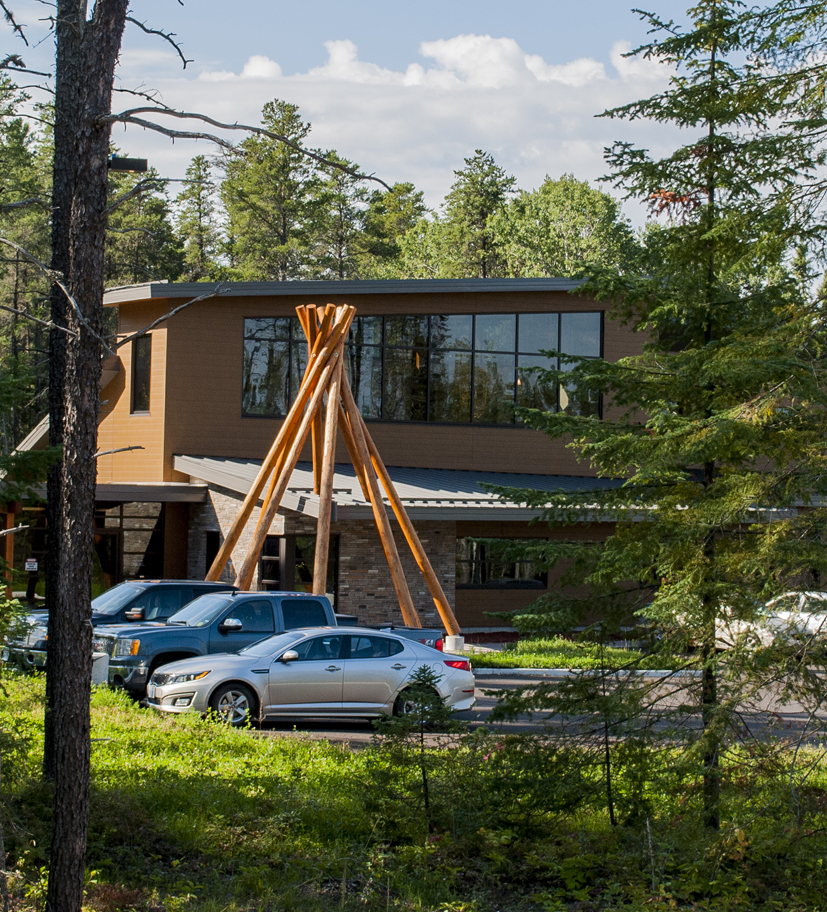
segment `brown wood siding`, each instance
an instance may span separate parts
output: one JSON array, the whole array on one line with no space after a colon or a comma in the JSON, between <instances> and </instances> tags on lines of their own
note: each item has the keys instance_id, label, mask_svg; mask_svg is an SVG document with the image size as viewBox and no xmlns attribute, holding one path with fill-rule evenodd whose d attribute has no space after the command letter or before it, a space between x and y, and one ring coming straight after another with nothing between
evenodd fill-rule
<instances>
[{"instance_id":1,"label":"brown wood siding","mask_svg":"<svg viewBox=\"0 0 827 912\"><path fill-rule=\"evenodd\" d=\"M165 399L167 386L167 327L163 324L151 332L152 340L150 382L150 413L131 415L132 345L128 344L117 350L123 367L101 394L103 402L99 430L99 449L108 449L140 445L143 449L99 457L98 462L98 482L128 481L137 482L164 480ZM169 310L164 302L128 309L120 313L120 334L125 335L139 330Z\"/></svg>"},{"instance_id":2,"label":"brown wood siding","mask_svg":"<svg viewBox=\"0 0 827 912\"><path fill-rule=\"evenodd\" d=\"M280 420L241 417L242 382L243 320L248 317L294 315L296 305L328 302L304 296L272 298L238 297L202 301L179 314L153 333L152 415L148 418L129 415L130 351L122 351L123 368L120 393L101 427L112 441L106 448L140 442L146 450L105 458L99 471L109 473L105 480L187 480L171 468L174 453L262 459L279 430ZM506 427L369 422L371 431L387 465L590 476L589 466L579 463L563 441L552 441L537 431ZM330 303L353 303L362 316L413 313L486 313L564 311L591 311L604 308L585 298L563 292L527 292L331 296ZM161 300L120 305L121 332L134 331L181 302ZM640 351L641 338L626 328L607 321L604 334L604 355L611 360ZM171 394L165 404L157 389L163 378ZM348 456L340 439L336 459L347 462ZM307 447L302 458L310 459Z\"/></svg>"}]
</instances>

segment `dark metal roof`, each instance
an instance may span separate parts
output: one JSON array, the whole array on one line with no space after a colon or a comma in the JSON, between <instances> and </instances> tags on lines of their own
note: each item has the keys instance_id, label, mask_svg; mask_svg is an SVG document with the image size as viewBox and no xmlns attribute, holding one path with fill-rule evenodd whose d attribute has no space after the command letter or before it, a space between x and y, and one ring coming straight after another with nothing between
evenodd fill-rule
<instances>
[{"instance_id":1,"label":"dark metal roof","mask_svg":"<svg viewBox=\"0 0 827 912\"><path fill-rule=\"evenodd\" d=\"M539 511L521 504L504 502L481 486L486 484L547 491L575 491L604 489L620 486L620 480L585 477L488 472L400 467L387 468L399 496L412 519L473 520L485 519L526 521L539 515ZM173 462L175 470L241 494L248 492L261 466L261 460L180 455L176 455ZM352 464L336 464L333 486L337 520L371 519L373 515L371 506L365 501ZM294 471L282 503L284 508L312 516L318 516L319 498L314 494L312 464L299 462Z\"/></svg>"},{"instance_id":2,"label":"dark metal roof","mask_svg":"<svg viewBox=\"0 0 827 912\"><path fill-rule=\"evenodd\" d=\"M267 282L183 283L155 282L112 288L106 291L103 302L107 305L156 299L197 297L209 293L211 289L217 289L222 297L291 296L308 296L323 297L339 295L489 293L538 291L572 292L582 284L582 280L559 278L518 278L514 279L432 279L384 280L304 281Z\"/></svg>"}]
</instances>

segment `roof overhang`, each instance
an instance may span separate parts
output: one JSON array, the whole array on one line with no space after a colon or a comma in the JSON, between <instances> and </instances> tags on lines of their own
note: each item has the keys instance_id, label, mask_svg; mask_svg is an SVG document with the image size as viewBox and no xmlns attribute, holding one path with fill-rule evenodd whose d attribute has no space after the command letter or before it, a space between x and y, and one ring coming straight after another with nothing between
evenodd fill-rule
<instances>
[{"instance_id":1,"label":"roof overhang","mask_svg":"<svg viewBox=\"0 0 827 912\"><path fill-rule=\"evenodd\" d=\"M362 295L489 293L518 292L572 292L583 284L582 280L555 278L527 278L523 279L440 279L315 281L188 283L155 282L111 288L104 293L104 306L115 306L119 304L164 299L177 299L203 297L213 291L216 298L306 296L328 300L332 297Z\"/></svg>"},{"instance_id":2,"label":"roof overhang","mask_svg":"<svg viewBox=\"0 0 827 912\"><path fill-rule=\"evenodd\" d=\"M482 486L491 484L524 489L544 490L550 492L591 490L617 486L620 482L612 480L569 476L553 476L398 467L387 467L395 488L410 518L421 521L527 521L541 516L542 510L521 504L505 502ZM244 496L248 493L261 466L260 460L184 455L174 455L173 469L197 479ZM373 520L372 506L365 501L353 467L347 464L336 464L333 485L334 521ZM280 505L284 508L313 518L319 516L319 497L313 493L313 472L310 463L298 463Z\"/></svg>"}]
</instances>

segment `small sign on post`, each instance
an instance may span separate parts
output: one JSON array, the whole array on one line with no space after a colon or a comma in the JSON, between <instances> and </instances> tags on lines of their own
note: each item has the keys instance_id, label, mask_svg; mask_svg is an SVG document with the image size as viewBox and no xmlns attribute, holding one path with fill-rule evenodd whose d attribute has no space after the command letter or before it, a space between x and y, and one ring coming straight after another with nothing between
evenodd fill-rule
<instances>
[{"instance_id":1,"label":"small sign on post","mask_svg":"<svg viewBox=\"0 0 827 912\"><path fill-rule=\"evenodd\" d=\"M38 559L29 557L25 559L25 572L38 572Z\"/></svg>"}]
</instances>

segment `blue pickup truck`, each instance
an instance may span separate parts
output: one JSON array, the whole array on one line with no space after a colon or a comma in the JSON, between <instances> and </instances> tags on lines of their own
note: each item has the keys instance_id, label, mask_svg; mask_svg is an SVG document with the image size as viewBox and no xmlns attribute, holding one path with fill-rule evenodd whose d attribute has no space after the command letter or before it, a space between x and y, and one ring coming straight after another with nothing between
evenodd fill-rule
<instances>
[{"instance_id":1,"label":"blue pickup truck","mask_svg":"<svg viewBox=\"0 0 827 912\"><path fill-rule=\"evenodd\" d=\"M217 653L232 653L273 634L304 627L337 626L340 622L327 597L294 592L247 592L231 591L200 596L162 623L100 626L94 632L93 651L109 655L109 684L124 688L136 697L144 697L149 678L158 667L184 658ZM396 633L441 649L441 631L416 628L395 628ZM341 620L346 626L348 620L342 615Z\"/></svg>"}]
</instances>

